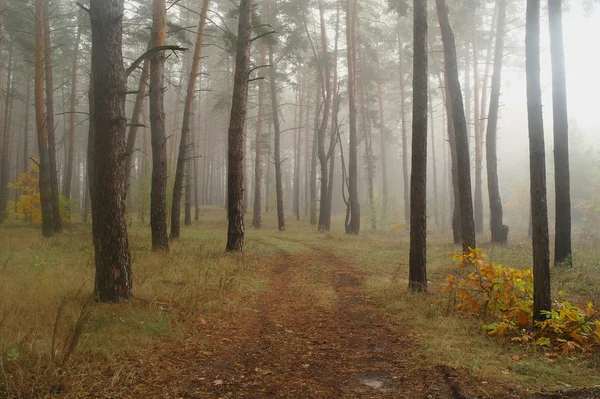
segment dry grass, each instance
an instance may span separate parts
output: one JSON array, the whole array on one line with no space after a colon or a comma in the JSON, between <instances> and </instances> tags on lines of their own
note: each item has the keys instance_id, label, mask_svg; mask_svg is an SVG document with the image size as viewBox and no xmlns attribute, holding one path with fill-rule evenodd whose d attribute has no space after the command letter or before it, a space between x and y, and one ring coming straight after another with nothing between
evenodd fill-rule
<instances>
[{"instance_id":1,"label":"dry grass","mask_svg":"<svg viewBox=\"0 0 600 399\"><path fill-rule=\"evenodd\" d=\"M35 397L61 389L61 376L94 361L115 362L119 354L134 352L158 337L173 340L181 339L185 333L185 321L206 313L235 310L245 297L264 288L264 281L260 281L260 257L265 255L265 247L250 242L244 255L228 255L224 254L225 236L222 229L216 230L199 225L185 230L183 239L172 242L170 254L160 254L151 252L148 227L134 224L130 231L130 248L133 256L134 300L119 306L96 304L90 298L93 287L94 270L91 235L87 226L76 226L50 239L43 239L38 229L22 226L13 226L0 229L0 392L16 398ZM222 217L221 210L206 209L206 216L214 224Z\"/></svg>"},{"instance_id":2,"label":"dry grass","mask_svg":"<svg viewBox=\"0 0 600 399\"><path fill-rule=\"evenodd\" d=\"M225 315L244 307L254 294L268 288L261 278L273 262L264 262L280 250L297 257L315 248L325 248L350 258L366 273L369 292L382 303L385 317L396 319L399 325L408 326L419 346L417 350L433 362L466 368L484 381L490 382L481 388L493 394L494 382L518 384L532 389L600 385L600 359L597 355L550 358L535 348L518 346L486 336L476 320L466 320L448 311L445 299L436 293L436 288L446 275L458 271L447 255L456 250L447 236L431 235L428 250L430 295L407 294L408 258L407 231L386 225L383 232L366 232L357 237L345 236L341 219L336 219L331 233L318 234L311 225L288 218L286 232L277 232L274 214L264 215L264 230L247 230L247 251L243 256L224 255L226 222L221 208L205 208L199 224L183 229L183 238L172 243L170 254L151 253L149 229L135 221L130 231L130 246L133 257L134 288L135 300L118 306L90 303L94 273L91 237L88 227L75 225L62 234L45 240L37 229L24 226L7 226L0 228L0 392L16 398L38 397L62 389L62 379L68 375L71 389L76 390L88 373L102 372L101 364L113 364L112 373L119 378L118 356L132 356L155 339L182 340L185 336L188 322L208 314ZM573 270L553 269L553 289L581 301L600 299L600 253L597 242L576 240ZM482 245L491 261L515 267L531 267L531 248L526 238L508 246ZM315 293L324 306L334 304L335 294L326 283L326 277L320 265L307 265L296 277L298 288Z\"/></svg>"}]
</instances>

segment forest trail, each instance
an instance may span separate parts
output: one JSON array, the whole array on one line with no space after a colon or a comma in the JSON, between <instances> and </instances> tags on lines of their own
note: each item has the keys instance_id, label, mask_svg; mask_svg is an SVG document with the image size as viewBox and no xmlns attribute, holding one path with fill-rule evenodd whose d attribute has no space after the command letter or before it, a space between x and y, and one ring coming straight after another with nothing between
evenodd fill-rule
<instances>
[{"instance_id":1,"label":"forest trail","mask_svg":"<svg viewBox=\"0 0 600 399\"><path fill-rule=\"evenodd\" d=\"M337 256L326 249L315 248L293 254L277 249L274 255L268 257L268 285L243 316L199 323L181 345L158 343L133 367L127 367L122 374L130 376L97 394L104 396L138 398L397 398L468 398L462 392L459 381L467 377L448 367L428 364L425 359L414 352L417 347L408 328L391 324L379 314L376 304L364 293L363 276L348 257Z\"/></svg>"}]
</instances>

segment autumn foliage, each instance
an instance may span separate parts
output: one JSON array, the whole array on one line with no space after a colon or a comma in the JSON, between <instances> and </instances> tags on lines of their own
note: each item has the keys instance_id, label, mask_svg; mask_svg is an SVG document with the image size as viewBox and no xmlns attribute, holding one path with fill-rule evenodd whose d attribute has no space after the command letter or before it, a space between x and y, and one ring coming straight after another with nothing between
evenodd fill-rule
<instances>
[{"instance_id":1,"label":"autumn foliage","mask_svg":"<svg viewBox=\"0 0 600 399\"><path fill-rule=\"evenodd\" d=\"M460 252L449 256L458 261L461 268L472 269L464 279L449 274L439 290L449 295L449 307L456 310L466 317L478 317L484 322L483 327L489 335L504 336L515 342L526 343L532 342L538 346L567 353L580 351L585 352L600 349L600 321L597 317L600 313L591 302L585 305L572 304L564 298L564 294L560 293L558 298L554 303L554 310L547 313L547 320L533 324L533 274L531 269L517 269L485 262L486 256L478 249L472 249L466 253Z\"/></svg>"},{"instance_id":2,"label":"autumn foliage","mask_svg":"<svg viewBox=\"0 0 600 399\"><path fill-rule=\"evenodd\" d=\"M27 172L21 174L15 183L8 184L8 187L14 190L18 190L21 194L17 203L9 202L7 206L7 212L9 220L19 220L35 224L40 224L42 218L39 185L39 168L36 162L32 162ZM60 208L61 218L67 225L71 221L70 213L71 205L68 199L60 196Z\"/></svg>"}]
</instances>

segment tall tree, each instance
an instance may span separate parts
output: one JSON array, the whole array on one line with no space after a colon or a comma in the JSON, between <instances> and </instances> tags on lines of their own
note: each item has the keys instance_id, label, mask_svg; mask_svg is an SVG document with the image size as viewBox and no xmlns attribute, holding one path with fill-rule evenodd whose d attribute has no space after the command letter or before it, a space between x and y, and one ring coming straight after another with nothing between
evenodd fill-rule
<instances>
[{"instance_id":1,"label":"tall tree","mask_svg":"<svg viewBox=\"0 0 600 399\"><path fill-rule=\"evenodd\" d=\"M253 217L252 226L257 229L261 228L262 222L262 156L261 147L263 128L263 119L265 94L264 85L261 79L258 82L258 105L255 144L254 186L253 211ZM265 50L267 45L261 40L259 51L259 65L265 65L266 57ZM262 16L266 15L266 6L267 2L263 0L263 8Z\"/></svg>"},{"instance_id":2,"label":"tall tree","mask_svg":"<svg viewBox=\"0 0 600 399\"><path fill-rule=\"evenodd\" d=\"M505 27L506 5L506 0L499 0L498 24L496 34L496 39L490 103L486 136L486 158L488 189L490 205L490 217L491 241L498 243L507 243L509 227L503 224L503 212L500 194L497 167L497 127L503 58Z\"/></svg>"},{"instance_id":3,"label":"tall tree","mask_svg":"<svg viewBox=\"0 0 600 399\"><path fill-rule=\"evenodd\" d=\"M52 195L50 183L50 173L48 147L48 134L45 115L44 92L44 65L43 10L43 0L36 0L35 5L35 34L34 39L35 45L34 86L35 108L37 135L39 159L39 185L42 216L42 234L47 237L54 235L53 210L51 199Z\"/></svg>"},{"instance_id":4,"label":"tall tree","mask_svg":"<svg viewBox=\"0 0 600 399\"><path fill-rule=\"evenodd\" d=\"M10 159L10 145L11 125L10 127L11 114L10 110L12 102L11 86L13 59L13 48L14 37L11 37L8 46L8 50L9 56L7 68L7 76L4 119L3 130L1 159L0 168L0 223L2 223L6 215L6 210L8 198L8 191Z\"/></svg>"},{"instance_id":5,"label":"tall tree","mask_svg":"<svg viewBox=\"0 0 600 399\"><path fill-rule=\"evenodd\" d=\"M151 123L152 167L151 202L150 220L152 236L152 248L156 251L169 251L167 228L167 202L166 197L167 175L167 157L164 104L164 67L165 57L163 52L159 51L153 55L150 65L150 119ZM164 46L166 37L166 11L165 0L153 0L153 20L151 40L153 47Z\"/></svg>"},{"instance_id":6,"label":"tall tree","mask_svg":"<svg viewBox=\"0 0 600 399\"><path fill-rule=\"evenodd\" d=\"M270 93L272 108L272 115L274 131L274 160L276 187L276 203L278 223L278 228L280 231L285 230L285 222L283 204L283 191L282 170L281 149L281 133L279 117L279 106L277 94L276 77L276 69L274 61L273 46L269 45L269 66Z\"/></svg>"},{"instance_id":7,"label":"tall tree","mask_svg":"<svg viewBox=\"0 0 600 399\"><path fill-rule=\"evenodd\" d=\"M95 279L95 295L100 302L117 302L131 298L132 286L131 258L128 246L128 239L125 215L125 174L124 161L126 124L125 105L126 80L122 52L122 28L123 4L122 0L92 0L89 9L92 37L92 63L93 109L103 112L93 112L92 124L96 133L100 132L103 134L94 134L93 178L92 217L95 221L93 225L93 236L96 272Z\"/></svg>"},{"instance_id":8,"label":"tall tree","mask_svg":"<svg viewBox=\"0 0 600 399\"><path fill-rule=\"evenodd\" d=\"M184 178L190 145L189 141L191 132L190 128L193 116L193 108L197 82L197 78L199 74L200 62L202 55L204 35L206 24L206 18L210 0L203 0L202 7L195 45L185 101L179 150L177 161L173 193L171 216L171 238L179 238L180 234L180 219L181 201Z\"/></svg>"},{"instance_id":9,"label":"tall tree","mask_svg":"<svg viewBox=\"0 0 600 399\"><path fill-rule=\"evenodd\" d=\"M409 273L409 287L415 291L426 291L427 287L426 266L426 244L427 222L426 196L427 182L427 120L428 103L427 99L428 93L427 18L427 0L414 0L413 12L414 16L413 99L412 132L411 202Z\"/></svg>"},{"instance_id":10,"label":"tall tree","mask_svg":"<svg viewBox=\"0 0 600 399\"><path fill-rule=\"evenodd\" d=\"M406 110L406 94L404 64L405 60L402 37L401 36L400 29L398 27L399 59L400 91L400 109L401 127L402 149L402 165L403 187L404 209L404 217L406 221L410 220L410 191L409 166L408 140Z\"/></svg>"},{"instance_id":11,"label":"tall tree","mask_svg":"<svg viewBox=\"0 0 600 399\"><path fill-rule=\"evenodd\" d=\"M562 0L548 0L548 8L550 31L550 41L552 73L554 147L555 189L555 244L554 263L572 267L571 224L570 171L569 162L568 125L567 98L565 64L562 21Z\"/></svg>"},{"instance_id":12,"label":"tall tree","mask_svg":"<svg viewBox=\"0 0 600 399\"><path fill-rule=\"evenodd\" d=\"M349 110L349 154L348 177L349 196L348 201L349 205L350 217L347 228L347 233L351 234L358 235L360 230L360 208L358 192L358 141L356 121L356 53L355 49L356 41L357 11L357 0L347 0L346 15L347 55L348 73L348 88Z\"/></svg>"},{"instance_id":13,"label":"tall tree","mask_svg":"<svg viewBox=\"0 0 600 399\"><path fill-rule=\"evenodd\" d=\"M228 229L226 250L230 252L239 252L243 250L245 233L243 193L244 189L244 127L247 111L248 85L248 78L250 61L251 35L252 0L240 0L235 72L230 121L228 132L228 174L227 178L228 200Z\"/></svg>"},{"instance_id":14,"label":"tall tree","mask_svg":"<svg viewBox=\"0 0 600 399\"><path fill-rule=\"evenodd\" d=\"M532 226L533 260L534 288L534 320L544 320L547 316L542 312L551 310L550 277L549 265L550 261L549 250L549 238L546 187L545 150L544 138L542 100L540 78L540 56L539 52L540 34L540 0L527 0L526 21L526 61L527 101L530 155L530 179Z\"/></svg>"},{"instance_id":15,"label":"tall tree","mask_svg":"<svg viewBox=\"0 0 600 399\"><path fill-rule=\"evenodd\" d=\"M49 167L51 191L51 202L53 210L53 224L55 232L59 232L63 229L60 215L60 207L58 183L58 177L56 159L54 109L54 96L53 67L51 41L51 37L49 7L50 0L45 0L43 5L44 21L44 57L46 85L46 120L48 136Z\"/></svg>"},{"instance_id":16,"label":"tall tree","mask_svg":"<svg viewBox=\"0 0 600 399\"><path fill-rule=\"evenodd\" d=\"M74 44L72 64L71 75L70 117L69 134L69 140L68 157L63 187L63 195L67 198L71 198L71 187L73 178L73 174L75 150L75 134L77 117L76 116L77 94L77 82L78 58L81 35L82 24L80 22L78 16L78 22L77 26L76 39Z\"/></svg>"},{"instance_id":17,"label":"tall tree","mask_svg":"<svg viewBox=\"0 0 600 399\"><path fill-rule=\"evenodd\" d=\"M450 24L448 7L445 0L436 0L436 5L442 36L448 88L448 93L450 98L456 143L456 149L458 173L458 183L460 194L461 220L461 228L463 252L476 247L475 232L473 216L473 202L472 198L469 153L467 129L462 95L459 78L454 34Z\"/></svg>"}]
</instances>

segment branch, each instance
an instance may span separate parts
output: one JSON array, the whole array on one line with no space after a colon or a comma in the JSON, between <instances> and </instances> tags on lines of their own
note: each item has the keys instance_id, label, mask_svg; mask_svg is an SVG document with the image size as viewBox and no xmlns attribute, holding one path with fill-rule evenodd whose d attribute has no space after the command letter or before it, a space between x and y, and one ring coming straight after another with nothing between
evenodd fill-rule
<instances>
[{"instance_id":1,"label":"branch","mask_svg":"<svg viewBox=\"0 0 600 399\"><path fill-rule=\"evenodd\" d=\"M82 4L78 2L76 4L82 9L86 12L89 13L90 11L89 9Z\"/></svg>"},{"instance_id":2,"label":"branch","mask_svg":"<svg viewBox=\"0 0 600 399\"><path fill-rule=\"evenodd\" d=\"M164 45L162 46L158 46L151 49L147 51L137 58L125 72L126 79L144 60L161 51L169 50L176 51L186 51L189 49L174 45Z\"/></svg>"},{"instance_id":3,"label":"branch","mask_svg":"<svg viewBox=\"0 0 600 399\"><path fill-rule=\"evenodd\" d=\"M275 33L277 33L274 29L273 31L269 31L259 35L256 37L251 39L250 42L253 42L265 36Z\"/></svg>"}]
</instances>

